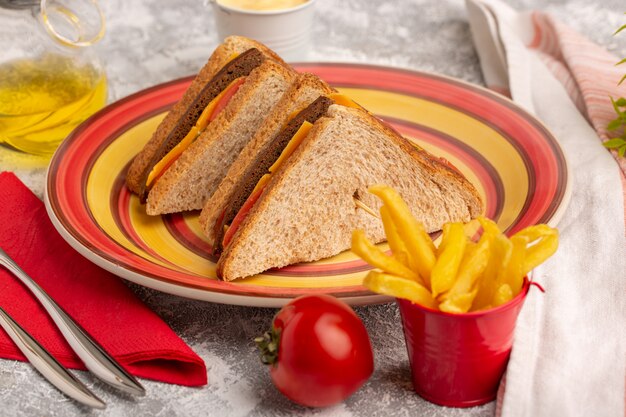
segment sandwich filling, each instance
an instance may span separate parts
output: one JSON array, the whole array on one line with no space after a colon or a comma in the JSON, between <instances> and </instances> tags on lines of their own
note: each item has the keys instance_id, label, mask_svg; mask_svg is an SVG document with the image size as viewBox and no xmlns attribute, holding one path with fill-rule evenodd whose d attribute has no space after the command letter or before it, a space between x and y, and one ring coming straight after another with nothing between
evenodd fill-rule
<instances>
[{"instance_id":1,"label":"sandwich filling","mask_svg":"<svg viewBox=\"0 0 626 417\"><path fill-rule=\"evenodd\" d=\"M325 115L331 104L340 104L352 107L360 107L344 95L334 94L329 97L322 96L292 117L274 139L265 145L241 177L235 188L235 192L218 218L213 228L216 239L213 246L213 253L218 256L223 249L227 247L239 227L263 192L273 173L277 172L284 163L295 151L299 144L303 142L315 122Z\"/></svg>"},{"instance_id":2,"label":"sandwich filling","mask_svg":"<svg viewBox=\"0 0 626 417\"><path fill-rule=\"evenodd\" d=\"M239 226L248 215L250 211L263 192L273 172L277 171L280 167L293 153L302 141L305 139L313 125L313 124L305 120L301 126L285 148L279 157L269 169L268 173L263 175L253 190L251 194L237 213L232 222L225 232L222 244L223 247L227 247Z\"/></svg>"},{"instance_id":3,"label":"sandwich filling","mask_svg":"<svg viewBox=\"0 0 626 417\"><path fill-rule=\"evenodd\" d=\"M253 48L229 60L215 76L205 86L190 105L152 157L143 174L141 191L139 195L143 204L146 200L148 192L161 175L167 170L190 144L196 139L227 105L230 100L245 81L246 77L256 68L261 65L266 58L258 49Z\"/></svg>"},{"instance_id":4,"label":"sandwich filling","mask_svg":"<svg viewBox=\"0 0 626 417\"><path fill-rule=\"evenodd\" d=\"M148 175L146 185L149 189L160 177L197 138L227 105L239 88L245 81L245 77L241 77L233 81L233 82L207 105L194 125L184 138L158 162L154 166Z\"/></svg>"}]
</instances>

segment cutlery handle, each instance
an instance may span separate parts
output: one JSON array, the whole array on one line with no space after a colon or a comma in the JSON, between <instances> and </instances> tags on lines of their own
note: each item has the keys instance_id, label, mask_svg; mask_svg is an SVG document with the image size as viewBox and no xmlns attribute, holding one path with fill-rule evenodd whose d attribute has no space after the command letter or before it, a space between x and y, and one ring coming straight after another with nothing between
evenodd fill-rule
<instances>
[{"instance_id":1,"label":"cutlery handle","mask_svg":"<svg viewBox=\"0 0 626 417\"><path fill-rule=\"evenodd\" d=\"M0 248L0 262L20 280L33 294L41 303L74 351L81 359L89 370L104 382L125 392L136 395L145 395L145 390L142 385L103 349L96 341L92 339L82 327L78 324L27 274L23 271L19 265Z\"/></svg>"},{"instance_id":2,"label":"cutlery handle","mask_svg":"<svg viewBox=\"0 0 626 417\"><path fill-rule=\"evenodd\" d=\"M80 381L53 357L31 336L0 307L0 325L14 342L31 363L43 376L62 392L81 403L93 408L104 409L107 405L96 396Z\"/></svg>"}]
</instances>

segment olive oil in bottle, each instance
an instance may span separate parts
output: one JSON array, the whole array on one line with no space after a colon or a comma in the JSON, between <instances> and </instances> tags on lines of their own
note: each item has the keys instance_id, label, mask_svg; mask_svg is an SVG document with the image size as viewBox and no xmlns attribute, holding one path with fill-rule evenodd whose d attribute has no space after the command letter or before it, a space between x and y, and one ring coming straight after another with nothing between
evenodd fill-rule
<instances>
[{"instance_id":1,"label":"olive oil in bottle","mask_svg":"<svg viewBox=\"0 0 626 417\"><path fill-rule=\"evenodd\" d=\"M14 148L31 154L50 155L64 138L81 122L103 106L106 101L106 78L103 72L90 64L82 64L68 56L57 54L47 54L37 59L23 59L7 62L0 65L0 143L4 143Z\"/></svg>"}]
</instances>

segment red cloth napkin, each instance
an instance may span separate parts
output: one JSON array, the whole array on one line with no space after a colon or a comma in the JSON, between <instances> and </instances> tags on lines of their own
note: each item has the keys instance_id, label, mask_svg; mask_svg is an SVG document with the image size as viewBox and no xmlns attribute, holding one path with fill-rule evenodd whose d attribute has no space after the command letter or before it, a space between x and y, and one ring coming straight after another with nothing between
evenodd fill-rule
<instances>
[{"instance_id":1,"label":"red cloth napkin","mask_svg":"<svg viewBox=\"0 0 626 417\"><path fill-rule=\"evenodd\" d=\"M204 362L153 312L142 303L117 277L93 264L68 245L54 228L46 213L43 203L11 173L0 173L0 245L56 302L133 375L169 383L191 386L198 386L207 384L207 372ZM85 369L83 364L71 349L43 308L25 287L5 269L0 266L0 305L54 356L65 366L77 369ZM27 360L0 328L0 358Z\"/></svg>"}]
</instances>

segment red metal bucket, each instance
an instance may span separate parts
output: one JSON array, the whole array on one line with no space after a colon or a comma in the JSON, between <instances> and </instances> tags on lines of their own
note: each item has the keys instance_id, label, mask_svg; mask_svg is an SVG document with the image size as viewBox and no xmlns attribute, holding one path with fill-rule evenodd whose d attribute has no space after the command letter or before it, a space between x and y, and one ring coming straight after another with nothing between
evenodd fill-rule
<instances>
[{"instance_id":1,"label":"red metal bucket","mask_svg":"<svg viewBox=\"0 0 626 417\"><path fill-rule=\"evenodd\" d=\"M470 407L486 403L495 399L500 380L506 368L512 346L515 323L531 284L527 280L523 289L514 299L503 305L490 310L460 314L452 314L434 310L415 304L403 299L398 299L408 353L411 366L414 389L423 398L434 403L451 407Z\"/></svg>"}]
</instances>

